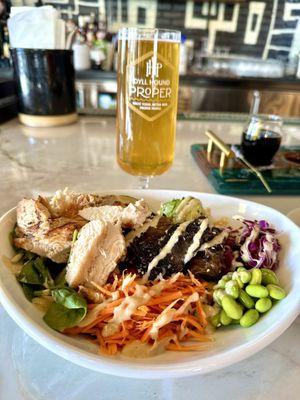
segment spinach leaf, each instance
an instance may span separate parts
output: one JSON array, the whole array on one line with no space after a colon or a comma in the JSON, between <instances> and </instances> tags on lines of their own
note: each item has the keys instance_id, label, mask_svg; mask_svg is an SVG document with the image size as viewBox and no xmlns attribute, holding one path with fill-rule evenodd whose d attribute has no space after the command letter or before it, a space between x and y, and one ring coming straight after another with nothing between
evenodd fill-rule
<instances>
[{"instance_id":1,"label":"spinach leaf","mask_svg":"<svg viewBox=\"0 0 300 400\"><path fill-rule=\"evenodd\" d=\"M75 326L83 319L86 314L86 310L82 308L69 309L60 304L52 303L46 314L45 314L43 318L47 325L53 329L58 331L62 331L67 328Z\"/></svg>"},{"instance_id":2,"label":"spinach leaf","mask_svg":"<svg viewBox=\"0 0 300 400\"><path fill-rule=\"evenodd\" d=\"M52 296L54 300L44 317L44 321L52 328L59 331L62 331L66 328L74 326L78 324L85 316L87 312L87 304L86 300L82 297L75 291L69 288L61 288L52 290Z\"/></svg>"},{"instance_id":3,"label":"spinach leaf","mask_svg":"<svg viewBox=\"0 0 300 400\"><path fill-rule=\"evenodd\" d=\"M33 286L29 284L23 283L21 283L21 284L25 297L31 302L34 297L36 297L35 293L34 292Z\"/></svg>"},{"instance_id":4,"label":"spinach leaf","mask_svg":"<svg viewBox=\"0 0 300 400\"><path fill-rule=\"evenodd\" d=\"M58 275L56 277L54 282L55 288L62 288L66 286L67 286L66 277L66 267L61 271L60 271Z\"/></svg>"},{"instance_id":5,"label":"spinach leaf","mask_svg":"<svg viewBox=\"0 0 300 400\"><path fill-rule=\"evenodd\" d=\"M38 290L34 290L33 295L34 293L34 297L45 296L51 296L51 289L43 289L45 288Z\"/></svg>"},{"instance_id":6,"label":"spinach leaf","mask_svg":"<svg viewBox=\"0 0 300 400\"><path fill-rule=\"evenodd\" d=\"M72 309L82 308L87 309L87 304L86 300L75 291L69 288L63 288L59 289L54 289L52 292L52 296L55 302L64 306L67 308Z\"/></svg>"},{"instance_id":7,"label":"spinach leaf","mask_svg":"<svg viewBox=\"0 0 300 400\"><path fill-rule=\"evenodd\" d=\"M160 214L164 215L167 217L172 218L175 213L175 211L179 204L181 203L182 199L174 199L172 200L162 204L160 210Z\"/></svg>"},{"instance_id":8,"label":"spinach leaf","mask_svg":"<svg viewBox=\"0 0 300 400\"><path fill-rule=\"evenodd\" d=\"M52 287L54 286L54 282L48 269L45 264L44 260L42 257L38 257L33 261L35 269L37 270L39 274L43 285L47 287Z\"/></svg>"},{"instance_id":9,"label":"spinach leaf","mask_svg":"<svg viewBox=\"0 0 300 400\"><path fill-rule=\"evenodd\" d=\"M43 282L40 275L38 270L35 268L34 263L33 261L27 261L23 266L21 271L17 276L17 280L22 283L29 284L41 285Z\"/></svg>"},{"instance_id":10,"label":"spinach leaf","mask_svg":"<svg viewBox=\"0 0 300 400\"><path fill-rule=\"evenodd\" d=\"M42 285L48 288L54 286L54 282L48 269L45 264L43 257L37 257L26 262L23 266L21 271L17 277L18 281L23 283L37 285Z\"/></svg>"},{"instance_id":11,"label":"spinach leaf","mask_svg":"<svg viewBox=\"0 0 300 400\"><path fill-rule=\"evenodd\" d=\"M24 257L25 261L30 261L38 257L35 254L29 251L25 251L25 253Z\"/></svg>"}]
</instances>

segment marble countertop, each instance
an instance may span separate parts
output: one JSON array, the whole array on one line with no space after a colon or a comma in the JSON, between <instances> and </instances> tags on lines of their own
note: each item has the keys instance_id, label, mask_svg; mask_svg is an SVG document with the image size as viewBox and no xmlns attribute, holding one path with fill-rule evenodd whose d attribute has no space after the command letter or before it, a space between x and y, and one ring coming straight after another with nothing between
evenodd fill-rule
<instances>
[{"instance_id":1,"label":"marble countertop","mask_svg":"<svg viewBox=\"0 0 300 400\"><path fill-rule=\"evenodd\" d=\"M159 381L132 380L104 375L78 367L58 357L36 343L20 330L0 305L0 400L30 400L61 400L102 399L107 400L128 399L159 400L188 398L192 400L200 398L205 399L233 399L254 400L284 399L295 400L299 398L300 388L300 321L299 317L284 334L269 346L254 356L235 365L210 374L190 378ZM137 187L137 179L122 172L115 161L114 134L114 118L80 118L77 124L65 127L46 129L35 129L22 126L15 120L0 126L0 210L1 214L15 205L22 196L34 196L40 193L49 194L60 188L67 186L77 191L95 191L103 189L128 189ZM174 165L167 173L154 179L151 188L191 190L215 192L200 170L196 167L189 150L191 144L205 141L204 131L208 128L213 130L227 142L238 142L243 126L239 123L204 121L179 121L177 128L177 147ZM251 196L251 200L276 208L285 214L300 206L300 196ZM295 144L300 142L300 126L289 125L285 129L284 144Z\"/></svg>"}]
</instances>

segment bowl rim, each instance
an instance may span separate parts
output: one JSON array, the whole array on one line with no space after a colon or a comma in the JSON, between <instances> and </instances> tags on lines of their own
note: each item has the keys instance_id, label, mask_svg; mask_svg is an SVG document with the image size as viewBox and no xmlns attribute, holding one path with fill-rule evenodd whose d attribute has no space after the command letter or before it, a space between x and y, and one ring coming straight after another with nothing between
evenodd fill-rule
<instances>
[{"instance_id":1,"label":"bowl rim","mask_svg":"<svg viewBox=\"0 0 300 400\"><path fill-rule=\"evenodd\" d=\"M91 353L72 344L68 343L48 332L32 319L30 315L20 308L14 297L0 279L0 302L13 320L31 337L40 344L59 356L76 364L99 372L122 377L145 379L158 379L184 377L211 372L243 360L258 352L279 337L293 322L300 312L300 294L287 313L281 316L279 322L275 327L272 325L255 339L248 343L244 343L229 350L225 350L215 355L207 356L205 364L199 363L199 359L179 362L175 364L171 363L161 363L156 365L139 362L133 362L111 358ZM263 209L271 210L273 214L285 219L296 228L300 230L297 225L284 215L275 209L255 202L229 196L191 191L155 190L149 190L144 194L150 198L155 194L174 194L193 195L205 197L238 201ZM100 194L121 194L140 195L141 190L134 190L114 190L96 191ZM0 219L0 226L5 219L15 212L16 206L3 215Z\"/></svg>"}]
</instances>

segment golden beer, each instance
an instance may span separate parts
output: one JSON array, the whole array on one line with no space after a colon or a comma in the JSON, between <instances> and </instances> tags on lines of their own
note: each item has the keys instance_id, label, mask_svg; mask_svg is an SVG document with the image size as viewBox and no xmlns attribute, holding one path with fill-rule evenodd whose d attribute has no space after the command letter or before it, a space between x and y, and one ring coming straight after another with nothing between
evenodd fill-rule
<instances>
[{"instance_id":1,"label":"golden beer","mask_svg":"<svg viewBox=\"0 0 300 400\"><path fill-rule=\"evenodd\" d=\"M159 30L150 30L154 37L149 39L149 35L139 35L140 29L131 28L123 30L118 43L118 82L117 113L117 160L122 169L133 175L150 176L162 174L171 166L174 157L178 88L178 80L180 33L175 31L169 40L165 39L166 33L159 38Z\"/></svg>"}]
</instances>

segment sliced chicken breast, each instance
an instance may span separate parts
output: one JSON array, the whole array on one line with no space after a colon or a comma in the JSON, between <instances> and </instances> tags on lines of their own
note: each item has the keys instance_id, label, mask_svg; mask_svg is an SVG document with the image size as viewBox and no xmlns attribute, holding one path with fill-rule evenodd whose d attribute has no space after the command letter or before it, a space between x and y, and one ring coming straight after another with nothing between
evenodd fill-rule
<instances>
[{"instance_id":1,"label":"sliced chicken breast","mask_svg":"<svg viewBox=\"0 0 300 400\"><path fill-rule=\"evenodd\" d=\"M79 211L79 215L85 219L90 221L95 220L103 220L109 222L113 224L120 223L123 228L135 228L140 226L144 223L147 218L151 213L150 209L144 200L140 200L130 204L125 207L119 206L112 206L106 205L98 207L88 207L83 209Z\"/></svg>"},{"instance_id":2,"label":"sliced chicken breast","mask_svg":"<svg viewBox=\"0 0 300 400\"><path fill-rule=\"evenodd\" d=\"M125 206L129 203L133 202L137 200L129 196L119 195L105 195L82 193L76 193L72 191L67 188L57 191L53 197L48 201L46 198L45 200L48 204L48 209L50 210L53 217L68 216L72 216L77 215L79 210L88 207L92 207L108 205L118 205Z\"/></svg>"},{"instance_id":3,"label":"sliced chicken breast","mask_svg":"<svg viewBox=\"0 0 300 400\"><path fill-rule=\"evenodd\" d=\"M38 230L35 235L27 235L14 239L14 245L19 248L22 248L28 251L30 251L43 257L46 257L57 263L66 263L68 260L72 242L73 234L74 230L79 228L77 224L73 222L69 222L61 226L55 227L49 230L46 234L40 235Z\"/></svg>"},{"instance_id":4,"label":"sliced chicken breast","mask_svg":"<svg viewBox=\"0 0 300 400\"><path fill-rule=\"evenodd\" d=\"M72 248L69 261L67 268L66 279L70 286L76 288L80 285L94 288L95 284L101 286L106 283L109 275L116 267L117 264L126 251L125 240L122 234L120 225L99 220L95 220L86 224L79 233L78 238Z\"/></svg>"},{"instance_id":5,"label":"sliced chicken breast","mask_svg":"<svg viewBox=\"0 0 300 400\"><path fill-rule=\"evenodd\" d=\"M15 230L16 237L14 241L15 246L32 252L41 256L50 258L53 261L59 263L67 263L72 242L73 233L75 229L79 230L87 221L78 215L72 218L59 217L61 218L51 218L50 212L45 205L41 203L41 197L36 200L28 199L21 200L17 207L17 226Z\"/></svg>"},{"instance_id":6,"label":"sliced chicken breast","mask_svg":"<svg viewBox=\"0 0 300 400\"><path fill-rule=\"evenodd\" d=\"M31 199L23 199L18 203L17 210L17 225L20 231L24 234L30 234L34 231L38 229L45 232L49 229L50 223L49 221L51 217L49 210L38 200L40 199L35 200Z\"/></svg>"}]
</instances>

